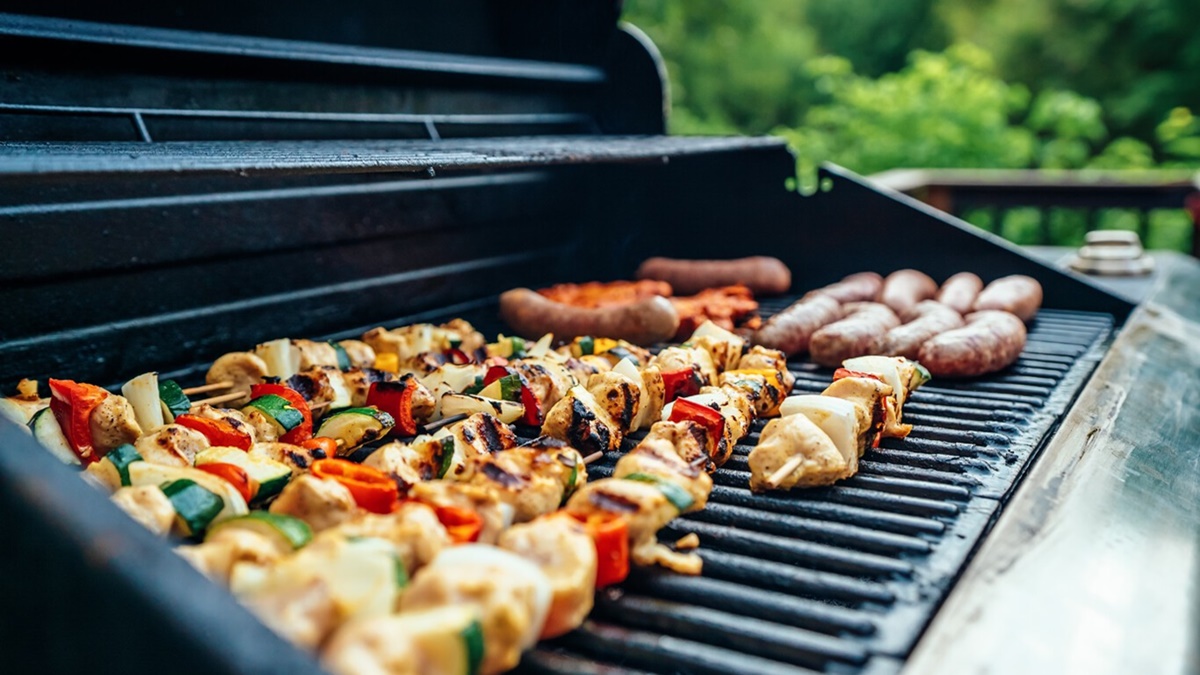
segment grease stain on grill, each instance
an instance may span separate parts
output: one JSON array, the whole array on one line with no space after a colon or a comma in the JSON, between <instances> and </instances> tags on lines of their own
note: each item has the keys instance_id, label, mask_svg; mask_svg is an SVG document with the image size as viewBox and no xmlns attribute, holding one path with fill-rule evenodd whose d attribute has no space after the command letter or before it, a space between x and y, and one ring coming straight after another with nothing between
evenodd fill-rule
<instances>
[{"instance_id":1,"label":"grease stain on grill","mask_svg":"<svg viewBox=\"0 0 1200 675\"><path fill-rule=\"evenodd\" d=\"M579 631L541 645L524 659L520 671L563 673L886 673L898 670L1021 476L1102 356L1114 324L1109 315L1043 310L1029 328L1029 344L1014 366L998 374L970 380L938 380L918 390L905 405L905 418L915 426L909 439L888 439L862 458L858 475L829 488L753 495L749 490L746 458L765 422L756 420L749 435L715 476L707 509L680 517L661 531L661 540L669 543L686 531L700 534L704 573L696 578L653 569L636 569L622 587L598 596L596 610ZM833 371L796 359L788 365L797 379L794 393L819 393L828 385ZM610 476L620 453L609 453L587 469L592 479ZM764 315L788 305L784 299L762 303ZM495 319L481 315L474 324L482 328ZM625 442L626 450L636 444L639 434Z\"/></svg>"}]
</instances>

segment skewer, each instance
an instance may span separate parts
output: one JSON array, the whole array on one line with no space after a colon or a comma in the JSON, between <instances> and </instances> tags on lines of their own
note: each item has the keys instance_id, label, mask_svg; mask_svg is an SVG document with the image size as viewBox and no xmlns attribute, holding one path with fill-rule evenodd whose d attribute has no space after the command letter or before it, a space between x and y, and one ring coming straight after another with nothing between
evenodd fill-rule
<instances>
[{"instance_id":1,"label":"skewer","mask_svg":"<svg viewBox=\"0 0 1200 675\"><path fill-rule=\"evenodd\" d=\"M768 477L765 482L769 487L774 488L778 486L785 478L798 468L806 459L803 454L797 454L784 463L778 470Z\"/></svg>"},{"instance_id":2,"label":"skewer","mask_svg":"<svg viewBox=\"0 0 1200 675\"><path fill-rule=\"evenodd\" d=\"M592 463L598 460L603 457L603 452L596 452L584 457L584 464L587 465Z\"/></svg>"},{"instance_id":3,"label":"skewer","mask_svg":"<svg viewBox=\"0 0 1200 675\"><path fill-rule=\"evenodd\" d=\"M221 403L232 401L245 397L244 392L234 392L192 402L190 407L193 409L205 404L214 405Z\"/></svg>"},{"instance_id":4,"label":"skewer","mask_svg":"<svg viewBox=\"0 0 1200 675\"><path fill-rule=\"evenodd\" d=\"M233 386L235 384L230 381L223 381L195 387L182 389L182 394L189 396L202 393L227 389Z\"/></svg>"}]
</instances>

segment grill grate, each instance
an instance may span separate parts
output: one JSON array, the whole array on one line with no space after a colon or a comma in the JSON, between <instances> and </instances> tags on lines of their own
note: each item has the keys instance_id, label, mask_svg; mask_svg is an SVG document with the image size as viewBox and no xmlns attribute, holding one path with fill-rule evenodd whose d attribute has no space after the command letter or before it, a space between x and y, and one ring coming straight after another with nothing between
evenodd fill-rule
<instances>
[{"instance_id":1,"label":"grill grate","mask_svg":"<svg viewBox=\"0 0 1200 675\"><path fill-rule=\"evenodd\" d=\"M890 439L864 457L858 475L833 487L766 495L749 493L746 458L765 422L757 421L749 438L714 476L715 486L706 510L677 519L661 533L665 543L693 531L700 536L704 575L690 578L658 570L637 570L623 586L599 594L592 616L580 630L542 646L523 661L525 671L593 673L630 672L754 673L839 672L886 673L898 670L1035 453L1053 429L1102 356L1114 325L1110 315L1044 310L1031 327L1027 347L1016 364L1002 374L963 382L936 381L917 391L905 408L906 420L916 425L908 440ZM818 393L830 382L832 371L799 360L791 365L798 393ZM594 477L610 476L616 457L610 455L588 469ZM764 315L787 305L782 301L763 306Z\"/></svg>"}]
</instances>

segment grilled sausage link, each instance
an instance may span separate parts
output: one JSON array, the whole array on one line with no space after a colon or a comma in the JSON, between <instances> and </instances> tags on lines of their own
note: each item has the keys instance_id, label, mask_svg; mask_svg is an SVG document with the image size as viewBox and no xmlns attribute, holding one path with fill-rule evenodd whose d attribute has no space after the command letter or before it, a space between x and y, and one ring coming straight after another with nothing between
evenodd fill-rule
<instances>
[{"instance_id":1,"label":"grilled sausage link","mask_svg":"<svg viewBox=\"0 0 1200 675\"><path fill-rule=\"evenodd\" d=\"M755 256L731 260L684 260L659 257L649 258L640 265L636 273L637 279L654 279L668 282L677 295L693 295L705 289L742 284L748 287L756 294L782 294L791 287L791 271L780 259L766 256Z\"/></svg>"},{"instance_id":2,"label":"grilled sausage link","mask_svg":"<svg viewBox=\"0 0 1200 675\"><path fill-rule=\"evenodd\" d=\"M928 340L944 332L964 326L962 316L955 310L936 301L926 300L917 304L911 312L916 318L887 332L883 348L884 353L893 356L902 356L909 359L916 359L922 344Z\"/></svg>"},{"instance_id":3,"label":"grilled sausage link","mask_svg":"<svg viewBox=\"0 0 1200 675\"><path fill-rule=\"evenodd\" d=\"M942 285L937 297L937 301L953 309L963 315L970 313L974 303L983 286L982 280L975 274L968 272L960 272L948 278Z\"/></svg>"},{"instance_id":4,"label":"grilled sausage link","mask_svg":"<svg viewBox=\"0 0 1200 675\"><path fill-rule=\"evenodd\" d=\"M842 303L873 301L877 298L883 287L883 277L874 272L862 272L847 276L840 281L830 285L812 291L807 295L820 294L829 296Z\"/></svg>"},{"instance_id":5,"label":"grilled sausage link","mask_svg":"<svg viewBox=\"0 0 1200 675\"><path fill-rule=\"evenodd\" d=\"M1043 294L1041 285L1033 278L1022 275L1013 275L995 280L982 290L976 299L973 307L974 311L995 310L1008 312L1027 322L1035 316L1042 302Z\"/></svg>"},{"instance_id":6,"label":"grilled sausage link","mask_svg":"<svg viewBox=\"0 0 1200 675\"><path fill-rule=\"evenodd\" d=\"M934 280L924 273L911 269L903 269L891 274L885 279L878 301L888 306L900 317L908 320L909 314L918 302L935 297L938 291L938 285Z\"/></svg>"},{"instance_id":7,"label":"grilled sausage link","mask_svg":"<svg viewBox=\"0 0 1200 675\"><path fill-rule=\"evenodd\" d=\"M1000 370L1015 362L1026 344L1026 332L1023 322L1013 314L1000 311L980 311L967 316L964 327L945 332L925 342L920 348L918 358L934 377L972 377Z\"/></svg>"},{"instance_id":8,"label":"grilled sausage link","mask_svg":"<svg viewBox=\"0 0 1200 675\"><path fill-rule=\"evenodd\" d=\"M567 340L580 336L600 336L626 340L641 345L649 345L666 340L674 336L679 324L679 316L669 300L658 296L627 305L594 309L578 308L552 301L530 289L518 288L503 293L500 298L500 310L505 321L518 333L528 338L535 339L547 333L553 333L556 338Z\"/></svg>"},{"instance_id":9,"label":"grilled sausage link","mask_svg":"<svg viewBox=\"0 0 1200 675\"><path fill-rule=\"evenodd\" d=\"M817 295L807 297L791 305L769 319L752 337L752 343L779 350L789 355L801 353L808 351L811 337L818 329L841 318L841 308L837 300L825 295Z\"/></svg>"},{"instance_id":10,"label":"grilled sausage link","mask_svg":"<svg viewBox=\"0 0 1200 675\"><path fill-rule=\"evenodd\" d=\"M888 306L877 303L849 303L843 308L848 312L845 318L821 328L812 335L810 346L812 360L818 364L833 367L840 366L845 359L881 353L887 332L900 324L900 320Z\"/></svg>"}]
</instances>

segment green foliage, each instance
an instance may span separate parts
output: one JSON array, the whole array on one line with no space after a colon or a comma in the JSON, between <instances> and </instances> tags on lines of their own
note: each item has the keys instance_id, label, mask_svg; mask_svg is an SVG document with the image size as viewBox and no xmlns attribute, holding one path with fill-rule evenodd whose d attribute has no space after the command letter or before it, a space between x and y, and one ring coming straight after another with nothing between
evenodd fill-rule
<instances>
[{"instance_id":1,"label":"green foliage","mask_svg":"<svg viewBox=\"0 0 1200 675\"><path fill-rule=\"evenodd\" d=\"M906 64L909 54L915 49L940 50L948 46L948 37L944 26L935 15L936 0L839 0L835 2L811 2L806 5L805 17L816 33L822 53L839 55L850 60L856 72L874 77L900 69Z\"/></svg>"}]
</instances>

